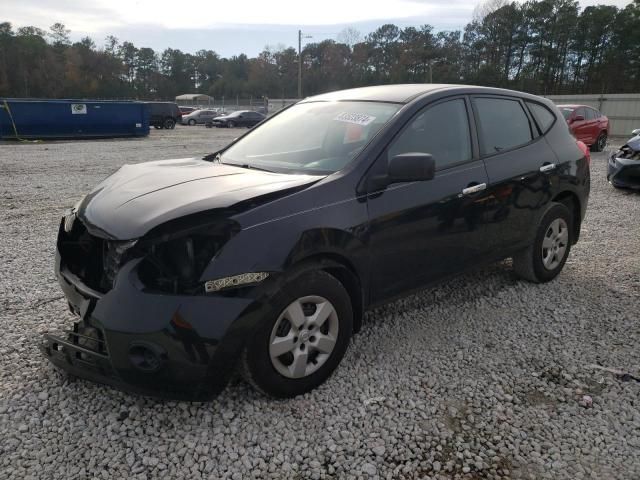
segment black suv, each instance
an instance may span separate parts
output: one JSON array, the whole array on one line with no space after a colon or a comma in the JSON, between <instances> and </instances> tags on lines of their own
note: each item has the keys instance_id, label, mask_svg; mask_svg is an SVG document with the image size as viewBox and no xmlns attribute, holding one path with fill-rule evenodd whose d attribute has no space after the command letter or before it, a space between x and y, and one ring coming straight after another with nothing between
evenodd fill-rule
<instances>
[{"instance_id":1,"label":"black suv","mask_svg":"<svg viewBox=\"0 0 640 480\"><path fill-rule=\"evenodd\" d=\"M150 125L155 127L157 129L174 129L176 124L182 120L182 112L176 103L170 102L144 102L148 105L150 116Z\"/></svg>"},{"instance_id":2,"label":"black suv","mask_svg":"<svg viewBox=\"0 0 640 480\"><path fill-rule=\"evenodd\" d=\"M548 282L558 275L580 233L590 187L588 150L571 136L561 114L548 99L513 91L465 85L380 85L311 97L269 118L221 150L203 158L157 161L126 166L107 178L63 217L59 232L55 265L59 281L77 321L64 336L47 334L42 349L55 365L79 376L141 392L177 398L206 399L223 388L236 365L250 383L263 392L282 397L302 394L324 382L341 361L353 333L359 331L365 309L477 266L511 257L517 275L532 282Z\"/></svg>"}]
</instances>

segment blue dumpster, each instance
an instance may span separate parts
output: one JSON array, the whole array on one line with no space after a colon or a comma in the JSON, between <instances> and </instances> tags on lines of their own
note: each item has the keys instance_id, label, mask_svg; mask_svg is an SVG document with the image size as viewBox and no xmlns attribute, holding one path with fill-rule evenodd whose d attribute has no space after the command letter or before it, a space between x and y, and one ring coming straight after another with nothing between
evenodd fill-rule
<instances>
[{"instance_id":1,"label":"blue dumpster","mask_svg":"<svg viewBox=\"0 0 640 480\"><path fill-rule=\"evenodd\" d=\"M62 138L94 138L136 136L145 136L149 134L149 115L148 106L142 102L128 101L64 100L28 99L0 98L0 139L18 138L23 139Z\"/></svg>"}]
</instances>

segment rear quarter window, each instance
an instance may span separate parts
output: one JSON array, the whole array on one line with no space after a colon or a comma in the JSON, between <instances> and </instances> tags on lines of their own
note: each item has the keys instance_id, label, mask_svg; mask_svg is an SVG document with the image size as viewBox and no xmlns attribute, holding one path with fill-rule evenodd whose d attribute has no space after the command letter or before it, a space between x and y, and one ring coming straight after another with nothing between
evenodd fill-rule
<instances>
[{"instance_id":1,"label":"rear quarter window","mask_svg":"<svg viewBox=\"0 0 640 480\"><path fill-rule=\"evenodd\" d=\"M473 100L479 122L478 134L479 132L481 150L484 155L490 155L522 146L533 140L532 128L528 117L519 101L515 99L478 97Z\"/></svg>"},{"instance_id":2,"label":"rear quarter window","mask_svg":"<svg viewBox=\"0 0 640 480\"><path fill-rule=\"evenodd\" d=\"M532 102L526 102L526 103L540 130L542 134L547 133L555 121L556 117L548 108L538 103Z\"/></svg>"}]
</instances>

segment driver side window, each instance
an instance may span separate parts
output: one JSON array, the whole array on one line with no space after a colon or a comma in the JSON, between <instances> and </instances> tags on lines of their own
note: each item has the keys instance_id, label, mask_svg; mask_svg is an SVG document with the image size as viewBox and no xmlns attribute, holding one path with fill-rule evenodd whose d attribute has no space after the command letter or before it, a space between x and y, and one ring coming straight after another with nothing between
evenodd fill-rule
<instances>
[{"instance_id":1,"label":"driver side window","mask_svg":"<svg viewBox=\"0 0 640 480\"><path fill-rule=\"evenodd\" d=\"M433 156L437 170L444 169L472 158L471 139L466 105L464 99L456 99L437 104L419 112L400 135L394 141L389 149L389 158L402 153L428 153Z\"/></svg>"}]
</instances>

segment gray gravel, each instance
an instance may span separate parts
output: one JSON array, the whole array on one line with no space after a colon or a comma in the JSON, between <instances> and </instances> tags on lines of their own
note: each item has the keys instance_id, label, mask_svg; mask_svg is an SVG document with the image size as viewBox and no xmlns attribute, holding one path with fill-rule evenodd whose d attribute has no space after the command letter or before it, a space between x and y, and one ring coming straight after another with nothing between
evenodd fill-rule
<instances>
[{"instance_id":1,"label":"gray gravel","mask_svg":"<svg viewBox=\"0 0 640 480\"><path fill-rule=\"evenodd\" d=\"M515 280L508 262L500 263L368 313L363 331L355 337L341 367L325 385L310 394L285 402L266 399L238 380L211 403L166 402L135 396L59 374L37 351L40 333L63 327L72 321L53 275L54 243L61 211L123 163L203 154L228 141L238 132L183 127L170 132L153 131L148 139L27 144L0 143L0 328L0 479L48 478L299 478L426 478L631 479L640 478L640 383L620 380L611 372L589 368L595 363L640 376L640 221L640 195L612 189L604 180L605 162L603 154L593 154L591 199L581 242L575 247L561 276L549 285L533 285Z\"/></svg>"}]
</instances>

